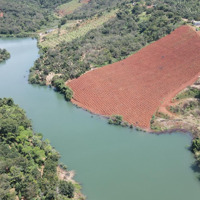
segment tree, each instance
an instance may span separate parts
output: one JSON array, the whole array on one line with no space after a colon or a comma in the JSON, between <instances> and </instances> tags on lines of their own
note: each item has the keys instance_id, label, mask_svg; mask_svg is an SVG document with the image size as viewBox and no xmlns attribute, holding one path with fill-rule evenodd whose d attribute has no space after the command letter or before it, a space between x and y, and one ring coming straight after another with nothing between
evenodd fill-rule
<instances>
[{"instance_id":1,"label":"tree","mask_svg":"<svg viewBox=\"0 0 200 200\"><path fill-rule=\"evenodd\" d=\"M74 196L74 186L71 182L61 181L60 180L59 189L60 194L67 196L69 198L73 198Z\"/></svg>"}]
</instances>

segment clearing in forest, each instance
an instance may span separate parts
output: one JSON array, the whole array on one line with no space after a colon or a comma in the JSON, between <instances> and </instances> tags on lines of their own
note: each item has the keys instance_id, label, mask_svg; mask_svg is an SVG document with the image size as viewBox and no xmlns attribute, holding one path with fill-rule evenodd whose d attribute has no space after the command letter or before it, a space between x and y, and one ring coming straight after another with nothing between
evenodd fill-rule
<instances>
[{"instance_id":1,"label":"clearing in forest","mask_svg":"<svg viewBox=\"0 0 200 200\"><path fill-rule=\"evenodd\" d=\"M200 35L194 29L189 26L181 26L172 33L142 49L133 55L119 62L100 68L91 71L86 73L77 79L75 79L67 83L72 89L74 92L74 96L72 102L77 105L94 113L106 116L117 115L115 114L122 115L125 120L134 125L142 128L149 129L152 116L161 105L165 105L170 102L173 97L180 91L195 81L200 74Z\"/></svg>"},{"instance_id":2,"label":"clearing in forest","mask_svg":"<svg viewBox=\"0 0 200 200\"><path fill-rule=\"evenodd\" d=\"M56 12L58 16L63 17L74 12L74 11L82 6L84 5L82 4L86 4L91 0L73 0L69 2L59 6L58 8L57 6Z\"/></svg>"}]
</instances>

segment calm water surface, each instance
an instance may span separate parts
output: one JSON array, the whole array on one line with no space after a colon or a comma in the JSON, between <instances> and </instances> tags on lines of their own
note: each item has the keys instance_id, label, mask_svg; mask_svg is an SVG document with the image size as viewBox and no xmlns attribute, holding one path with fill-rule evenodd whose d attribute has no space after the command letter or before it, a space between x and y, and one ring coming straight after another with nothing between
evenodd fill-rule
<instances>
[{"instance_id":1,"label":"calm water surface","mask_svg":"<svg viewBox=\"0 0 200 200\"><path fill-rule=\"evenodd\" d=\"M200 183L197 179L197 174L192 170L191 166L194 161L193 155L186 149L190 144L191 140L188 135L176 133L171 135L167 134L158 136L137 131L108 125L105 120L97 116L94 116L66 102L62 96L49 88L29 85L27 81L29 69L38 57L38 49L36 45L36 40L28 39L0 39L0 48L6 48L11 54L11 59L0 65L0 97L12 97L16 103L26 110L28 117L32 119L33 124L35 131L43 133L45 138L48 138L53 146L60 152L62 157L61 161L69 167L67 168L76 170L76 180L80 182L83 187L83 192L87 197L88 200L195 200L200 198Z\"/></svg>"}]
</instances>

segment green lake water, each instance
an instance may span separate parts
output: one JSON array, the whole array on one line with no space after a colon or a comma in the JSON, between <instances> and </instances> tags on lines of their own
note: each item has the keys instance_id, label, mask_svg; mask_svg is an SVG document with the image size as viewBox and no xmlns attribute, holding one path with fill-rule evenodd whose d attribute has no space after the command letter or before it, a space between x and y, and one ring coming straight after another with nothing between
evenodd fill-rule
<instances>
[{"instance_id":1,"label":"green lake water","mask_svg":"<svg viewBox=\"0 0 200 200\"><path fill-rule=\"evenodd\" d=\"M66 102L62 96L54 91L50 88L30 85L27 81L29 70L39 55L35 40L28 38L26 39L0 39L0 48L6 48L11 54L11 59L0 65L0 97L12 97L16 103L26 110L28 117L32 120L33 126L35 131L43 133L45 138L48 138L53 146L59 151L62 157L61 161L76 172L75 179L80 182L83 188L83 192L87 197L88 200L195 200L200 198L200 182L197 178L197 174L191 167L194 161L193 154L187 149L191 142L190 135L177 133L157 135L140 132L133 129L124 128L112 126L107 124L106 120L98 116L93 115Z\"/></svg>"}]
</instances>

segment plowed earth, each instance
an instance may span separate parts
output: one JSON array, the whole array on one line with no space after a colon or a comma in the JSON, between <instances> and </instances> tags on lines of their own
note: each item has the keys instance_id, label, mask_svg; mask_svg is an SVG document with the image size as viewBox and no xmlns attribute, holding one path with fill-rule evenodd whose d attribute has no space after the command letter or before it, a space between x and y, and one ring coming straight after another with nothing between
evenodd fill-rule
<instances>
[{"instance_id":1,"label":"plowed earth","mask_svg":"<svg viewBox=\"0 0 200 200\"><path fill-rule=\"evenodd\" d=\"M72 89L74 92L74 96L72 102L77 105L94 113L106 116L109 116L115 114L122 115L125 120L134 125L142 128L149 129L152 116L158 109L166 106L176 94L196 80L200 74L200 35L189 26L181 26L169 35L153 43L142 49L133 55L121 61L86 73L77 79L75 79L67 83Z\"/></svg>"}]
</instances>

